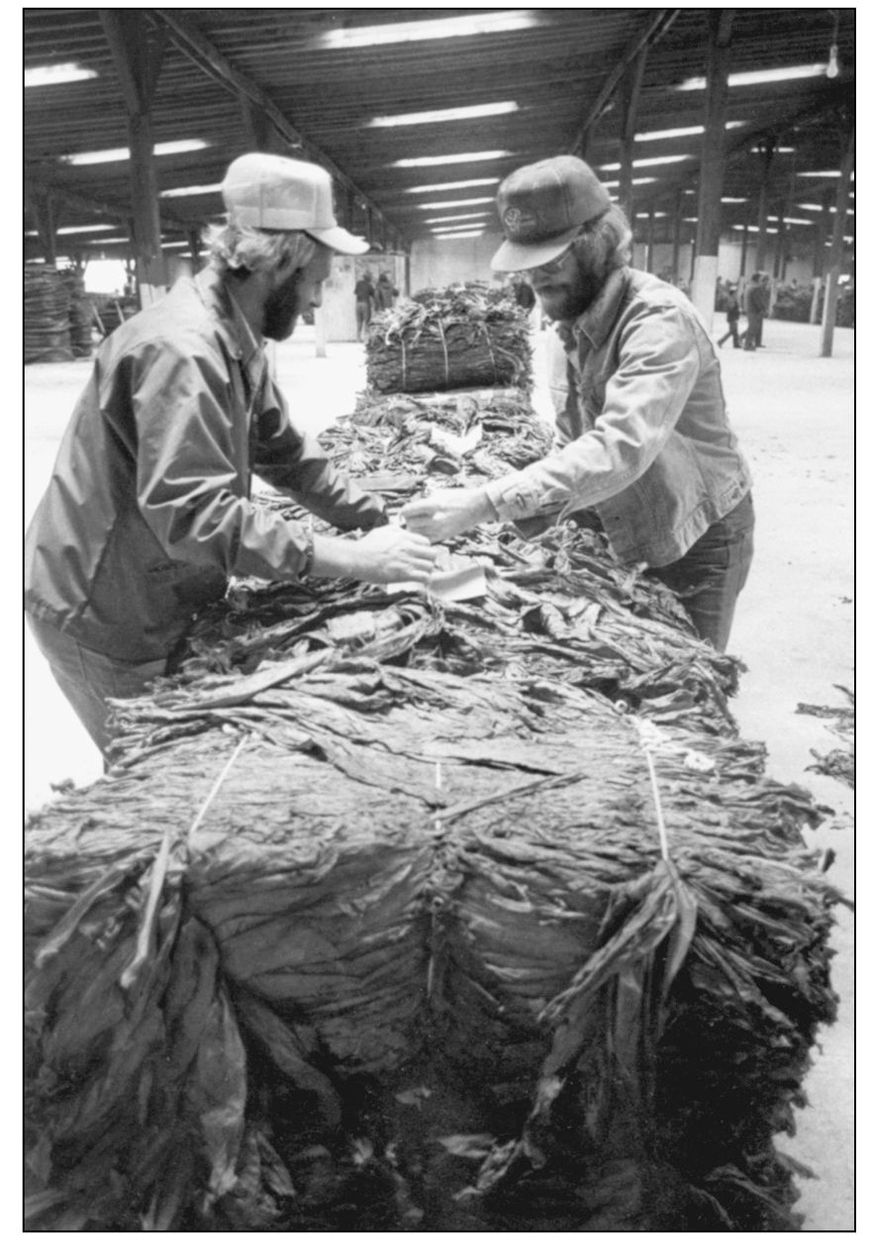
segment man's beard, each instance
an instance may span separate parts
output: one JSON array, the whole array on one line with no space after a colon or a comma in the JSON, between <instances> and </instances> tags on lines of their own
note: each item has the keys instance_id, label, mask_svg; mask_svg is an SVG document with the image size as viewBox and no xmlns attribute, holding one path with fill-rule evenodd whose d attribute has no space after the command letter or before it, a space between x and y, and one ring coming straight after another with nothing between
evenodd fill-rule
<instances>
[{"instance_id":1,"label":"man's beard","mask_svg":"<svg viewBox=\"0 0 872 1256\"><path fill-rule=\"evenodd\" d=\"M592 305L603 285L603 281L588 270L577 274L571 283L561 283L549 280L534 286L542 306L543 312L550 319L560 321L568 321L576 319Z\"/></svg>"},{"instance_id":2,"label":"man's beard","mask_svg":"<svg viewBox=\"0 0 872 1256\"><path fill-rule=\"evenodd\" d=\"M294 329L298 317L301 312L298 299L298 280L299 272L295 272L267 297L264 306L262 332L265 337L275 341L282 341L290 336Z\"/></svg>"}]
</instances>

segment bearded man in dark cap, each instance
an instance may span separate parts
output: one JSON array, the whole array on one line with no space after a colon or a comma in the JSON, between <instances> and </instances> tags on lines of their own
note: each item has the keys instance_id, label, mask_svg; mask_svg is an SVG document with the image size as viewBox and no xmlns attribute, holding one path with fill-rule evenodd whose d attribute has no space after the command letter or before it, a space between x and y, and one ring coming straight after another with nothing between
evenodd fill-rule
<instances>
[{"instance_id":1,"label":"bearded man in dark cap","mask_svg":"<svg viewBox=\"0 0 872 1256\"><path fill-rule=\"evenodd\" d=\"M432 540L441 540L488 520L555 522L581 510L594 511L617 559L650 569L678 593L700 636L724 651L730 632L736 601L748 575L752 554L754 521L749 470L728 421L716 348L693 305L677 288L631 266L632 235L626 218L589 166L574 156L560 156L517 169L500 184L496 202L506 238L490 263L497 272L523 272L533 288L551 327L557 436L554 450L541 460L480 487L439 491L408 505L403 513L408 525Z\"/></svg>"}]
</instances>

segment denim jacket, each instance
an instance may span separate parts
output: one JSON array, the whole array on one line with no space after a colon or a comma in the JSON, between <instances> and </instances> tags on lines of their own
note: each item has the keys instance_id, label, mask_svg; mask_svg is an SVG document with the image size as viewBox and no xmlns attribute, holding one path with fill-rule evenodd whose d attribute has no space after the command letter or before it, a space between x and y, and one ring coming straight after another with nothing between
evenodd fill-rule
<instances>
[{"instance_id":1,"label":"denim jacket","mask_svg":"<svg viewBox=\"0 0 872 1256\"><path fill-rule=\"evenodd\" d=\"M659 567L679 560L713 523L733 509L750 490L750 473L728 422L716 350L693 305L674 287L643 272L624 267L612 273L591 307L572 323L558 325L553 334L563 341L552 355L558 369L552 383L557 425L556 448L546 457L489 485L488 494L500 520L562 515L584 508L596 508L614 553L623 561Z\"/></svg>"},{"instance_id":2,"label":"denim jacket","mask_svg":"<svg viewBox=\"0 0 872 1256\"><path fill-rule=\"evenodd\" d=\"M263 350L217 272L210 266L194 279L181 279L165 298L120 326L98 349L91 376L63 438L50 482L28 530L26 609L92 650L123 661L137 662L166 657L197 611L224 592L230 575L291 579L302 565L308 546L307 528L251 501L251 474L256 473L314 513L342 529L367 528L388 521L382 501L350 484L334 467L316 439L298 430L288 415L286 401L270 376Z\"/></svg>"}]
</instances>

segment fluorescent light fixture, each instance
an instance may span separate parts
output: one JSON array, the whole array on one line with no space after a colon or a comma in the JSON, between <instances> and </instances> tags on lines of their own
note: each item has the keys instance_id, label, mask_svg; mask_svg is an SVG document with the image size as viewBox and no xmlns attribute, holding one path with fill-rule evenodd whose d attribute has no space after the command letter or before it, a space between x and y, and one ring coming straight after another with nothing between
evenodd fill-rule
<instances>
[{"instance_id":1,"label":"fluorescent light fixture","mask_svg":"<svg viewBox=\"0 0 872 1256\"><path fill-rule=\"evenodd\" d=\"M657 182L656 178L652 176L644 176L646 177L635 178L631 180L633 186L637 186ZM619 180L603 181L603 186L607 188L617 188L621 185Z\"/></svg>"},{"instance_id":2,"label":"fluorescent light fixture","mask_svg":"<svg viewBox=\"0 0 872 1256\"><path fill-rule=\"evenodd\" d=\"M721 196L721 203L728 204L742 204L747 203L748 198L740 197Z\"/></svg>"},{"instance_id":3,"label":"fluorescent light fixture","mask_svg":"<svg viewBox=\"0 0 872 1256\"><path fill-rule=\"evenodd\" d=\"M400 159L390 164L395 168L409 168L468 163L473 162L494 160L514 155L510 152L505 150L491 150L480 152L473 152L433 157L424 157Z\"/></svg>"},{"instance_id":4,"label":"fluorescent light fixture","mask_svg":"<svg viewBox=\"0 0 872 1256\"><path fill-rule=\"evenodd\" d=\"M434 238L441 240L448 240L472 238L477 238L483 234L483 228L478 230L458 232L447 234L437 234Z\"/></svg>"},{"instance_id":5,"label":"fluorescent light fixture","mask_svg":"<svg viewBox=\"0 0 872 1256\"><path fill-rule=\"evenodd\" d=\"M734 224L731 229L738 232L743 232L746 228L745 224ZM747 226L747 231L757 233L759 230L758 226L749 224ZM777 235L778 233L777 228L767 228L765 233Z\"/></svg>"},{"instance_id":6,"label":"fluorescent light fixture","mask_svg":"<svg viewBox=\"0 0 872 1256\"><path fill-rule=\"evenodd\" d=\"M842 175L840 170L826 170L824 171L797 172L797 177L812 178L838 178ZM852 171L851 178L853 182L854 177L854 173Z\"/></svg>"},{"instance_id":7,"label":"fluorescent light fixture","mask_svg":"<svg viewBox=\"0 0 872 1256\"><path fill-rule=\"evenodd\" d=\"M663 156L637 160L632 163L632 169L677 163L691 159L692 154L682 154L684 155ZM602 172L621 170L621 163L609 163L599 167Z\"/></svg>"},{"instance_id":8,"label":"fluorescent light fixture","mask_svg":"<svg viewBox=\"0 0 872 1256\"><path fill-rule=\"evenodd\" d=\"M683 217L681 221L692 223L696 223L699 221L697 216L689 216L687 217Z\"/></svg>"},{"instance_id":9,"label":"fluorescent light fixture","mask_svg":"<svg viewBox=\"0 0 872 1256\"><path fill-rule=\"evenodd\" d=\"M99 164L129 160L130 152L127 147L64 155L58 159L71 165L86 165ZM206 141L198 139L158 143L154 145L154 156L162 156L201 150L209 146Z\"/></svg>"},{"instance_id":10,"label":"fluorescent light fixture","mask_svg":"<svg viewBox=\"0 0 872 1256\"><path fill-rule=\"evenodd\" d=\"M453 222L457 220L466 220L485 217L489 216L490 211L485 210L442 216L438 218L433 218L425 220L426 225L448 222Z\"/></svg>"},{"instance_id":11,"label":"fluorescent light fixture","mask_svg":"<svg viewBox=\"0 0 872 1256\"><path fill-rule=\"evenodd\" d=\"M768 70L737 72L728 76L728 87L749 86L759 84L824 76L826 72L826 63L816 63L810 65L775 68ZM704 76L686 78L675 90L684 91L704 90L708 83Z\"/></svg>"},{"instance_id":12,"label":"fluorescent light fixture","mask_svg":"<svg viewBox=\"0 0 872 1256\"><path fill-rule=\"evenodd\" d=\"M636 217L643 217L648 218L651 216L649 211L641 210L637 210L635 214ZM668 216L666 211L655 211L653 215L654 218L664 218ZM690 221L688 218L686 221Z\"/></svg>"},{"instance_id":13,"label":"fluorescent light fixture","mask_svg":"<svg viewBox=\"0 0 872 1256\"><path fill-rule=\"evenodd\" d=\"M500 183L499 177L494 177L474 179L437 184L423 185L403 189L405 193L415 194L456 190L469 187L486 186Z\"/></svg>"},{"instance_id":14,"label":"fluorescent light fixture","mask_svg":"<svg viewBox=\"0 0 872 1256\"><path fill-rule=\"evenodd\" d=\"M333 50L345 50L381 44L412 42L516 31L530 28L542 22L541 12L534 10L507 10L456 17L355 27L325 32L318 40L318 47Z\"/></svg>"},{"instance_id":15,"label":"fluorescent light fixture","mask_svg":"<svg viewBox=\"0 0 872 1256\"><path fill-rule=\"evenodd\" d=\"M505 101L488 104L474 105L412 113L378 116L373 118L365 125L370 128L438 123L509 114L518 111L518 103L513 101Z\"/></svg>"},{"instance_id":16,"label":"fluorescent light fixture","mask_svg":"<svg viewBox=\"0 0 872 1256\"><path fill-rule=\"evenodd\" d=\"M793 153L797 150L793 147L781 146L774 146L771 151L775 153L785 154L789 153ZM764 146L754 146L750 151L754 153L763 153L769 151Z\"/></svg>"},{"instance_id":17,"label":"fluorescent light fixture","mask_svg":"<svg viewBox=\"0 0 872 1256\"><path fill-rule=\"evenodd\" d=\"M469 206L479 204L483 204L492 205L492 197L480 197L476 198L462 199L439 202L428 202L420 204L417 208L424 210L437 210L445 208L450 208L458 206Z\"/></svg>"},{"instance_id":18,"label":"fluorescent light fixture","mask_svg":"<svg viewBox=\"0 0 872 1256\"><path fill-rule=\"evenodd\" d=\"M637 142L648 142L704 134L705 128L701 125L684 126L664 130L638 133L633 137ZM747 125L745 121L735 120L726 123L726 129L733 129Z\"/></svg>"},{"instance_id":19,"label":"fluorescent light fixture","mask_svg":"<svg viewBox=\"0 0 872 1256\"><path fill-rule=\"evenodd\" d=\"M110 231L117 230L117 225L113 224L92 224L88 225L63 227L57 229L56 234L61 235L84 234L96 232ZM34 237L39 234L36 230L26 232L27 236Z\"/></svg>"},{"instance_id":20,"label":"fluorescent light fixture","mask_svg":"<svg viewBox=\"0 0 872 1256\"><path fill-rule=\"evenodd\" d=\"M196 185L166 189L158 194L162 198L185 197L212 194L220 192L222 184L216 183L209 185Z\"/></svg>"},{"instance_id":21,"label":"fluorescent light fixture","mask_svg":"<svg viewBox=\"0 0 872 1256\"><path fill-rule=\"evenodd\" d=\"M184 248L189 250L190 246L189 241L178 241L174 242L162 242L161 247L163 250Z\"/></svg>"},{"instance_id":22,"label":"fluorescent light fixture","mask_svg":"<svg viewBox=\"0 0 872 1256\"><path fill-rule=\"evenodd\" d=\"M814 225L813 221L802 218L786 217L783 220L784 223L792 225Z\"/></svg>"},{"instance_id":23,"label":"fluorescent light fixture","mask_svg":"<svg viewBox=\"0 0 872 1256\"><path fill-rule=\"evenodd\" d=\"M62 84L96 78L99 74L94 70L85 68L75 63L70 62L36 67L24 70L24 88Z\"/></svg>"}]
</instances>

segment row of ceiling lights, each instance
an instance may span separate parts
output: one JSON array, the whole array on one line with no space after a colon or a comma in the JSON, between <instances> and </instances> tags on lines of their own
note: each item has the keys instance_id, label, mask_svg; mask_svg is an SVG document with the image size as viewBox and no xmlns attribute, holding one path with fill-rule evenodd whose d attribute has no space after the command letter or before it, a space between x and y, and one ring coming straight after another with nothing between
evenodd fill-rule
<instances>
[{"instance_id":1,"label":"row of ceiling lights","mask_svg":"<svg viewBox=\"0 0 872 1256\"><path fill-rule=\"evenodd\" d=\"M347 49L371 45L465 36L525 29L548 20L541 10L508 10L452 18L398 23L326 32L315 41L326 49ZM363 125L370 127L415 126L511 114L521 109L516 101L501 101L477 105L374 117ZM831 78L838 74L837 15L828 62L761 71L739 72L729 75L728 86L741 86L825 75ZM481 164L514 155L505 149L481 152L405 158L391 164L400 169L471 163ZM96 76L96 72L74 64L32 68L25 71L25 86L65 83ZM403 191L415 195L491 185L499 181L494 177L413 186ZM129 160L128 148L65 155L61 160L77 165ZM703 126L691 126L638 134L634 139L644 142L702 134ZM155 145L155 154L159 156L195 151L208 147L207 141L192 139ZM490 196L420 203L416 209L445 209L491 202ZM161 193L162 197L209 195L221 188L219 184L167 189ZM639 160L633 163L633 168L678 163L691 158L687 153ZM685 80L675 88L682 91L705 90L706 78L697 76ZM838 172L798 172L799 177L836 177ZM620 168L617 162L599 167L604 174ZM634 185L653 183L655 178L644 177L633 180ZM745 123L736 120L727 124L728 128L741 127ZM434 233L447 230L428 221ZM617 181L605 181L607 187L619 186Z\"/></svg>"}]
</instances>

